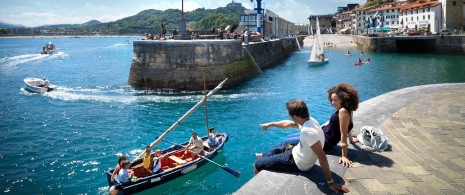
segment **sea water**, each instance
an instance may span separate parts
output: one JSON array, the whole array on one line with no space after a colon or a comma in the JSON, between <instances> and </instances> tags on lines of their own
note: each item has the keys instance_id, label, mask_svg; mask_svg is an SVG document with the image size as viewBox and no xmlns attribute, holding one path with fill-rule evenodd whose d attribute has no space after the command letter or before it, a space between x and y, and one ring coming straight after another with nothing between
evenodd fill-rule
<instances>
[{"instance_id":1,"label":"sea water","mask_svg":"<svg viewBox=\"0 0 465 195\"><path fill-rule=\"evenodd\" d=\"M105 171L116 166L118 154L126 154L131 161L149 144L164 132L203 97L203 91L139 90L133 89L127 83L133 52L132 44L122 44L127 40L134 41L138 37L114 37L110 38L1 38L0 44L0 194L109 194ZM359 90L360 102L394 90L412 86L439 83L465 82L464 56L421 54L388 54L366 53L364 57L353 47L351 57L345 55L346 49L328 49L324 55L331 61L327 64L313 67L306 65L311 50L305 46L286 60L233 88L221 90L208 99L208 126L214 126L216 131L228 133L230 137L222 152L212 160L241 172L239 180L219 167L210 163L184 176L141 193L146 194L232 194L253 177L252 165L255 160L255 153L268 150L288 134L298 130L280 130L273 127L264 132L258 124L288 118L284 103L296 98L305 100L309 107L311 115L321 123L325 122L334 111L327 99L326 90L341 82L349 82ZM202 106L166 137L167 141L183 142L188 141L192 131L196 131L199 135L206 135L205 112ZM51 93L40 94L28 92L23 83L25 77L46 77L59 88ZM60 52L56 55L39 55L40 51L47 42L55 43ZM354 65L358 58L371 59L371 64ZM169 147L164 142L155 148Z\"/></svg>"}]
</instances>

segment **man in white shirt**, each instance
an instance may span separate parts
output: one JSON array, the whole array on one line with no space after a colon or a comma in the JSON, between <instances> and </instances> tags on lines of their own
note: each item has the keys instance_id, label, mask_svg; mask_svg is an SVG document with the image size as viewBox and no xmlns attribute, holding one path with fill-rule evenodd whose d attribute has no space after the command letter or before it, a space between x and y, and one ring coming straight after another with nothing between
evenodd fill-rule
<instances>
[{"instance_id":1,"label":"man in white shirt","mask_svg":"<svg viewBox=\"0 0 465 195\"><path fill-rule=\"evenodd\" d=\"M49 79L48 81L46 77L43 77L43 80L44 82L42 87L44 88L48 88L50 85Z\"/></svg>"},{"instance_id":2,"label":"man in white shirt","mask_svg":"<svg viewBox=\"0 0 465 195\"><path fill-rule=\"evenodd\" d=\"M300 140L299 144L284 151L276 152L270 156L259 158L254 165L254 171L255 175L262 170L271 170L288 172L307 171L319 160L320 164L329 187L332 191L336 192L340 191L347 192L350 190L344 185L334 183L329 166L326 155L323 150L325 139L323 131L317 121L310 117L307 106L303 100L291 100L286 104L286 108L290 117L293 120L285 120L261 124L263 130L268 130L269 127L288 128L300 128Z\"/></svg>"}]
</instances>

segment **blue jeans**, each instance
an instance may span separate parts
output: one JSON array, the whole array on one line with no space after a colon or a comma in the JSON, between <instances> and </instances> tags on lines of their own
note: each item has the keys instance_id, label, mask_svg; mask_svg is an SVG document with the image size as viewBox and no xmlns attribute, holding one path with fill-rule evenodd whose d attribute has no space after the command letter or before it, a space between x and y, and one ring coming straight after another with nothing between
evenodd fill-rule
<instances>
[{"instance_id":1,"label":"blue jeans","mask_svg":"<svg viewBox=\"0 0 465 195\"><path fill-rule=\"evenodd\" d=\"M278 149L273 149L274 153L273 153L269 156L264 156L256 161L254 166L258 171L265 170L269 170L285 172L295 172L300 171L295 163L292 155L292 151L293 147L291 147L283 153L278 151L280 150Z\"/></svg>"}]
</instances>

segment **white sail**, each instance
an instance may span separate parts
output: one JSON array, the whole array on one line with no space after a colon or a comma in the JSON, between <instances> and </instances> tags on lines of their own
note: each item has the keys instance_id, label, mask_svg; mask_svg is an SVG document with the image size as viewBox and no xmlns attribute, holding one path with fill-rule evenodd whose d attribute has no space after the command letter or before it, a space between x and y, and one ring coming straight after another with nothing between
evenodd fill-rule
<instances>
[{"instance_id":1,"label":"white sail","mask_svg":"<svg viewBox=\"0 0 465 195\"><path fill-rule=\"evenodd\" d=\"M324 52L323 45L321 39L321 33L319 23L318 16L316 19L317 30L316 35L317 33L318 43L319 43L318 46L317 55L325 53Z\"/></svg>"},{"instance_id":2,"label":"white sail","mask_svg":"<svg viewBox=\"0 0 465 195\"><path fill-rule=\"evenodd\" d=\"M311 52L309 61L317 61L317 57L318 39L315 37L314 36L313 44Z\"/></svg>"},{"instance_id":3,"label":"white sail","mask_svg":"<svg viewBox=\"0 0 465 195\"><path fill-rule=\"evenodd\" d=\"M316 21L316 32L314 36L313 44L312 49L310 56L310 60L309 58L308 63L310 65L317 65L326 63L330 60L325 57L324 56L324 52L323 45L321 39L321 34L319 26L319 21L317 16ZM317 57L320 56L320 58Z\"/></svg>"}]
</instances>

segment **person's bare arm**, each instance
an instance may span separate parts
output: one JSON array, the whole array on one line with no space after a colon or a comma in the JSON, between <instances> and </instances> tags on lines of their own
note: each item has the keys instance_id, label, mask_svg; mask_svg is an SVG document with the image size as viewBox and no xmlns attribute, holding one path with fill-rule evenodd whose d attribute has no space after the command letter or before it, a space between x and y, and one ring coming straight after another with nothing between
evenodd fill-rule
<instances>
[{"instance_id":1,"label":"person's bare arm","mask_svg":"<svg viewBox=\"0 0 465 195\"><path fill-rule=\"evenodd\" d=\"M349 191L348 187L344 185L335 183L334 184L334 180L332 178L330 169L328 161L326 155L323 150L323 148L319 140L316 143L311 146L312 151L316 154L319 160L320 165L322 169L327 182L330 189L335 192L341 191L345 193Z\"/></svg>"},{"instance_id":2,"label":"person's bare arm","mask_svg":"<svg viewBox=\"0 0 465 195\"><path fill-rule=\"evenodd\" d=\"M339 163L342 163L343 166L345 166L349 167L353 165L352 161L349 160L347 156L347 150L348 152L347 145L348 147L347 142L348 128L350 121L350 116L349 111L344 108L341 108L339 112L340 134L341 132L340 144L342 152L341 159L340 157Z\"/></svg>"},{"instance_id":3,"label":"person's bare arm","mask_svg":"<svg viewBox=\"0 0 465 195\"><path fill-rule=\"evenodd\" d=\"M299 126L292 121L290 120L282 120L280 121L272 122L261 124L259 125L261 126L263 130L268 130L269 127L275 127L283 129L292 128L298 128Z\"/></svg>"}]
</instances>

